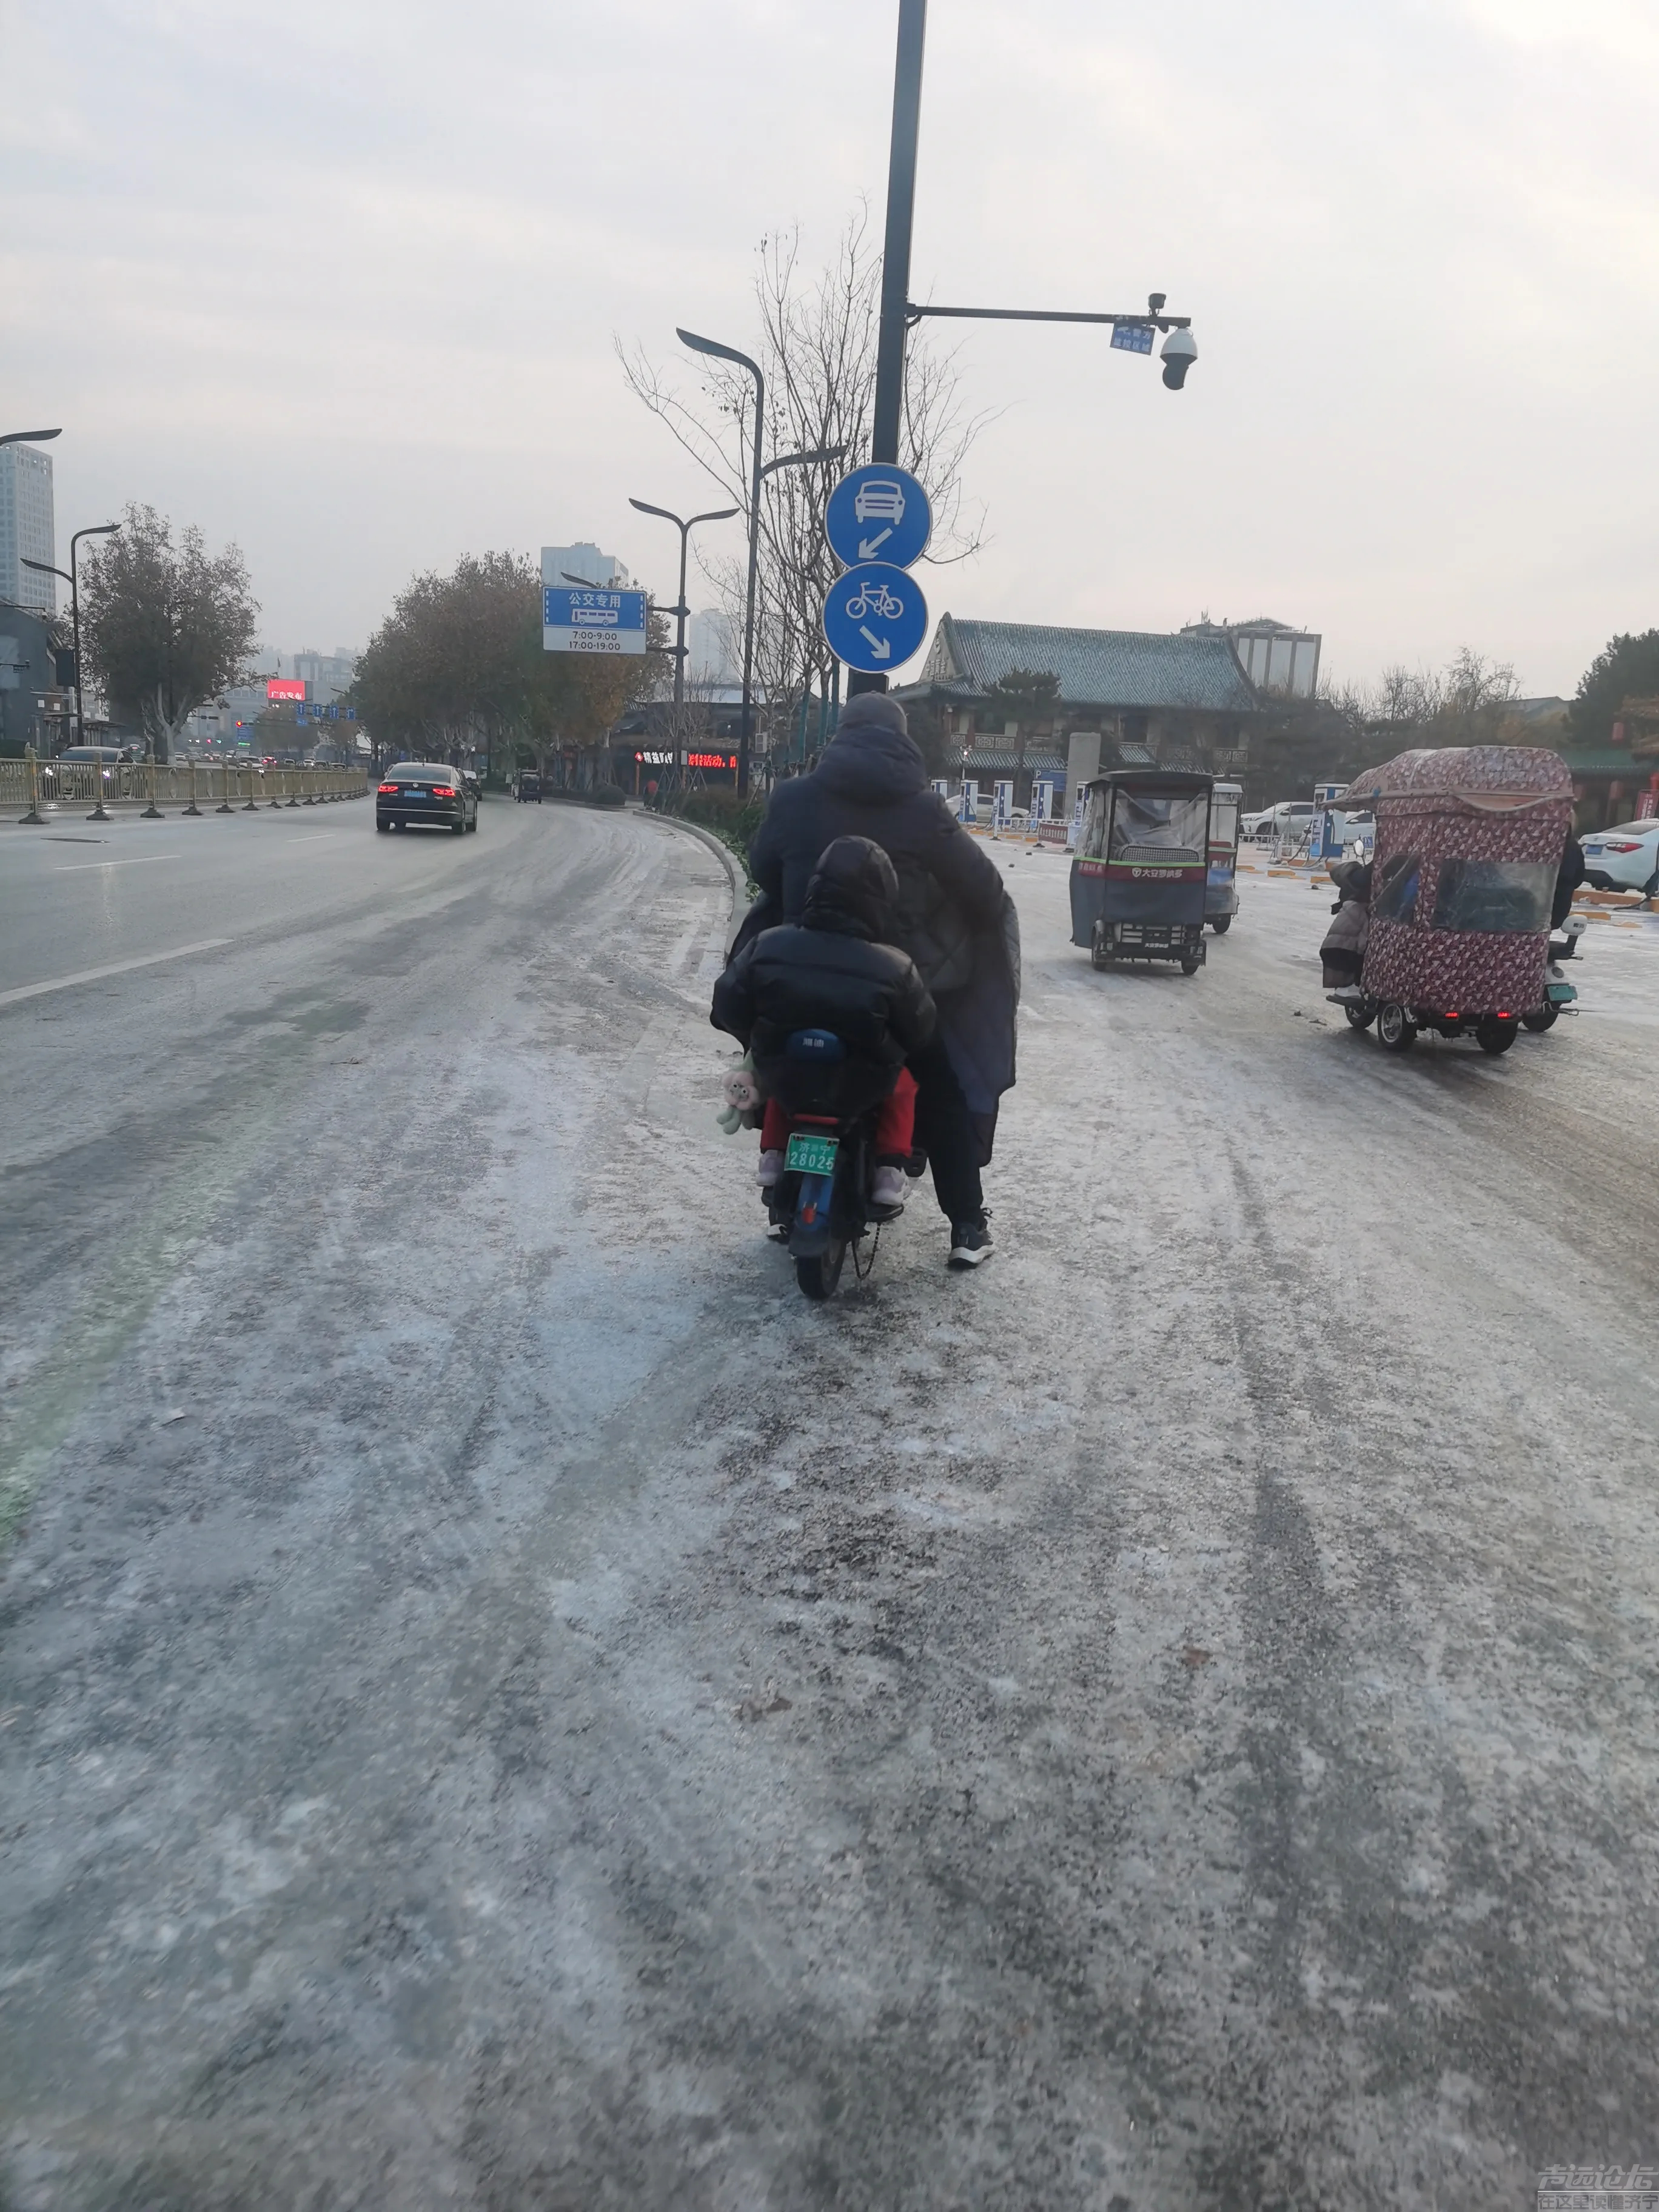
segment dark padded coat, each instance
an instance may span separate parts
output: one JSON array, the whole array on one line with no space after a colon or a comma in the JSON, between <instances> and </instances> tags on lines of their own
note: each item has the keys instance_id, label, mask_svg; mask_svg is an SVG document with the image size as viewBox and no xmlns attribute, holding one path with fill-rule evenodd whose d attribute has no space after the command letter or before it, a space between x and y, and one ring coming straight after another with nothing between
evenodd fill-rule
<instances>
[{"instance_id":1,"label":"dark padded coat","mask_svg":"<svg viewBox=\"0 0 1659 2212\"><path fill-rule=\"evenodd\" d=\"M849 700L832 741L811 775L777 785L750 855L750 872L763 890L735 943L775 919L798 920L817 858L836 836L858 834L876 841L892 858L899 885L896 944L913 957L938 1005L939 1033L975 1125L981 1164L990 1159L1000 1097L1015 1081L1017 1010L1020 981L1018 917L992 856L957 823L930 785L921 754L907 732L902 706L886 695L866 693Z\"/></svg>"},{"instance_id":2,"label":"dark padded coat","mask_svg":"<svg viewBox=\"0 0 1659 2212\"><path fill-rule=\"evenodd\" d=\"M894 869L882 849L866 839L848 837L831 844L807 884L801 922L765 928L744 947L715 984L710 1020L750 1048L766 1091L792 1104L785 1048L792 1033L818 1027L839 1036L854 1062L837 1077L833 1104L843 1111L859 1110L886 1096L906 1059L929 1043L937 1023L933 1002L913 961L891 943L897 887Z\"/></svg>"},{"instance_id":3,"label":"dark padded coat","mask_svg":"<svg viewBox=\"0 0 1659 2212\"><path fill-rule=\"evenodd\" d=\"M989 854L963 828L930 786L921 753L904 729L902 710L883 694L863 694L848 702L834 738L812 774L777 785L750 854L750 873L786 922L800 919L808 881L825 848L837 837L860 835L879 843L892 861L899 880L897 942L915 960L930 989L938 994L962 988L974 981L974 933L1001 928L1006 895L1000 872Z\"/></svg>"}]
</instances>

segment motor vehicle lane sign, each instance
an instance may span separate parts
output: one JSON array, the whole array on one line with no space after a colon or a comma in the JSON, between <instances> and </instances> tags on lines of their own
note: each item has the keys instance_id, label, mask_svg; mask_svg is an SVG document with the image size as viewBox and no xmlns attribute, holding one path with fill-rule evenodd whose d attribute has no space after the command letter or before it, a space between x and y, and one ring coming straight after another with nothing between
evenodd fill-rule
<instances>
[{"instance_id":1,"label":"motor vehicle lane sign","mask_svg":"<svg viewBox=\"0 0 1659 2212\"><path fill-rule=\"evenodd\" d=\"M889 465L870 464L852 471L839 483L829 498L825 514L825 532L832 550L846 568L876 561L902 568L908 568L924 551L931 533L932 515L929 501L919 481L908 471Z\"/></svg>"},{"instance_id":2,"label":"motor vehicle lane sign","mask_svg":"<svg viewBox=\"0 0 1659 2212\"><path fill-rule=\"evenodd\" d=\"M871 562L848 569L828 591L822 626L831 651L848 667L868 672L884 672L902 664L921 648L928 627L927 606L919 584L902 568L888 562Z\"/></svg>"}]
</instances>

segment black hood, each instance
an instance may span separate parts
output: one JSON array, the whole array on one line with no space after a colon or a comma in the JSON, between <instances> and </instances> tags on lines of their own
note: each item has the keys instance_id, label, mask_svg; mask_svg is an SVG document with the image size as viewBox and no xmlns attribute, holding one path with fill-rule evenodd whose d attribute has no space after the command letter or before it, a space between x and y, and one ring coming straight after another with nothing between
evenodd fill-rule
<instances>
[{"instance_id":1,"label":"black hood","mask_svg":"<svg viewBox=\"0 0 1659 2212\"><path fill-rule=\"evenodd\" d=\"M902 708L884 694L864 693L848 702L841 716L836 735L823 752L815 775L822 787L837 798L871 804L891 805L925 790L928 781L922 755L908 733Z\"/></svg>"},{"instance_id":2,"label":"black hood","mask_svg":"<svg viewBox=\"0 0 1659 2212\"><path fill-rule=\"evenodd\" d=\"M891 943L896 927L897 877L890 859L881 847L865 837L846 836L836 840L823 851L807 884L803 913L805 927L856 935L877 943Z\"/></svg>"}]
</instances>

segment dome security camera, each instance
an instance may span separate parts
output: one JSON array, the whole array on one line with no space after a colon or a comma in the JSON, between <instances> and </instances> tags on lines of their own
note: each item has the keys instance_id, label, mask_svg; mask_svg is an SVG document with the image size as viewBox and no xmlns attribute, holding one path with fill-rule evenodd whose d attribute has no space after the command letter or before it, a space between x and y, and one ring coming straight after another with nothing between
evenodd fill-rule
<instances>
[{"instance_id":1,"label":"dome security camera","mask_svg":"<svg viewBox=\"0 0 1659 2212\"><path fill-rule=\"evenodd\" d=\"M1161 349L1161 358L1164 362L1163 380L1166 387L1175 391L1182 389L1189 369L1197 357L1197 348L1190 330L1179 328L1171 331Z\"/></svg>"}]
</instances>

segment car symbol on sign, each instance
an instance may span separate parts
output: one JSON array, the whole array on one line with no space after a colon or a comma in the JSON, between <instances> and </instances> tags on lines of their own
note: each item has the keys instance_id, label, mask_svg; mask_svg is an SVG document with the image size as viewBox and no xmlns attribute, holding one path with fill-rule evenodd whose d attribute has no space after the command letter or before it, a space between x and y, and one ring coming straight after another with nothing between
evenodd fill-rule
<instances>
[{"instance_id":1,"label":"car symbol on sign","mask_svg":"<svg viewBox=\"0 0 1659 2212\"><path fill-rule=\"evenodd\" d=\"M896 524L902 521L905 508L905 502L902 486L895 481L869 480L859 486L854 501L855 520L860 526L872 520L880 520Z\"/></svg>"}]
</instances>

